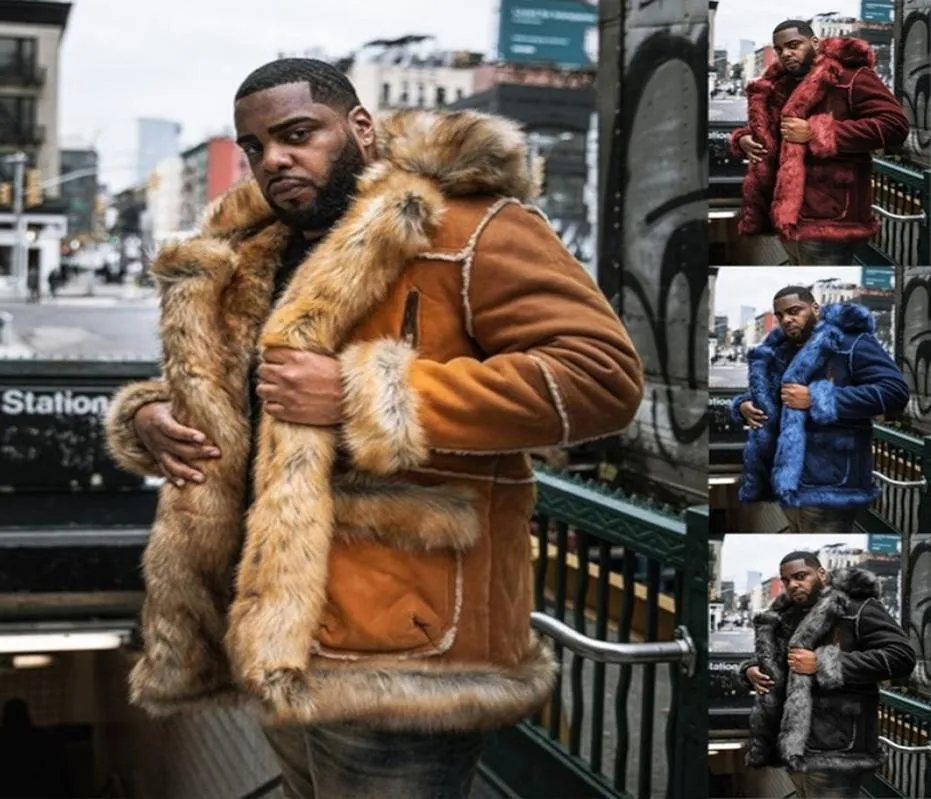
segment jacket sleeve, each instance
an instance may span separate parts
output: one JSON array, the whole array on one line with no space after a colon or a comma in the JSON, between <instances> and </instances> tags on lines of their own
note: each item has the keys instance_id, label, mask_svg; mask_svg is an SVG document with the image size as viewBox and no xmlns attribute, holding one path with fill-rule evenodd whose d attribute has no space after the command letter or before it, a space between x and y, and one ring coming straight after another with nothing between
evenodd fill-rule
<instances>
[{"instance_id":1,"label":"jacket sleeve","mask_svg":"<svg viewBox=\"0 0 931 799\"><path fill-rule=\"evenodd\" d=\"M871 68L863 68L858 71L853 80L850 90L850 103L854 118L845 120L835 120L830 113L814 115L808 120L812 134L808 149L812 155L819 158L829 158L842 154L866 153L876 150L900 146L906 139L909 132L908 121L900 104Z\"/></svg>"},{"instance_id":2,"label":"jacket sleeve","mask_svg":"<svg viewBox=\"0 0 931 799\"><path fill-rule=\"evenodd\" d=\"M740 407L744 402L751 401L752 399L749 391L741 394L733 398L730 403L729 408L730 416L734 422L746 425L746 420L740 412Z\"/></svg>"},{"instance_id":3,"label":"jacket sleeve","mask_svg":"<svg viewBox=\"0 0 931 799\"><path fill-rule=\"evenodd\" d=\"M746 158L746 154L740 146L739 144L741 137L753 134L749 126L744 126L732 132L729 138L729 144L731 152L735 157Z\"/></svg>"},{"instance_id":4,"label":"jacket sleeve","mask_svg":"<svg viewBox=\"0 0 931 799\"><path fill-rule=\"evenodd\" d=\"M403 342L387 340L366 341L349 347L341 356L344 385L344 443L358 468L389 474L425 461L430 450L472 454L497 454L554 446L567 446L621 432L632 420L643 395L642 365L628 334L600 290L542 217L518 205L504 206L485 228L465 269L461 303L466 327L481 352L475 357L460 357L444 364L420 357Z\"/></svg>"},{"instance_id":5,"label":"jacket sleeve","mask_svg":"<svg viewBox=\"0 0 931 799\"><path fill-rule=\"evenodd\" d=\"M906 678L911 674L917 662L916 654L905 633L876 599L871 598L865 601L861 607L856 621L858 640L858 651L843 652L835 643L821 647L816 652L818 662L817 681L823 688L834 689L849 685L872 685L888 680Z\"/></svg>"},{"instance_id":6,"label":"jacket sleeve","mask_svg":"<svg viewBox=\"0 0 931 799\"><path fill-rule=\"evenodd\" d=\"M828 380L814 381L809 387L811 398L810 417L817 424L828 424L844 420L868 419L880 415L899 412L907 406L909 398L909 387L902 373L873 335L863 334L855 343L852 355L852 377L853 385L840 387Z\"/></svg>"},{"instance_id":7,"label":"jacket sleeve","mask_svg":"<svg viewBox=\"0 0 931 799\"><path fill-rule=\"evenodd\" d=\"M161 377L125 385L111 400L105 423L106 442L111 455L118 465L128 471L144 476L163 476L160 467L142 443L135 431L133 419L137 411L144 405L154 402L169 401L170 397L167 385Z\"/></svg>"}]
</instances>

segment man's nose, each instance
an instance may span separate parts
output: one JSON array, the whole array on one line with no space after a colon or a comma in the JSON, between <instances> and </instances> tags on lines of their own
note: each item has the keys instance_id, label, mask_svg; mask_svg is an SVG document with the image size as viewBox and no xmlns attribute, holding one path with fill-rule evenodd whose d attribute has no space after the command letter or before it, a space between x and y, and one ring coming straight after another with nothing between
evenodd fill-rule
<instances>
[{"instance_id":1,"label":"man's nose","mask_svg":"<svg viewBox=\"0 0 931 799\"><path fill-rule=\"evenodd\" d=\"M289 156L283 149L271 146L266 149L262 164L264 170L269 174L273 174L287 168L292 164Z\"/></svg>"}]
</instances>

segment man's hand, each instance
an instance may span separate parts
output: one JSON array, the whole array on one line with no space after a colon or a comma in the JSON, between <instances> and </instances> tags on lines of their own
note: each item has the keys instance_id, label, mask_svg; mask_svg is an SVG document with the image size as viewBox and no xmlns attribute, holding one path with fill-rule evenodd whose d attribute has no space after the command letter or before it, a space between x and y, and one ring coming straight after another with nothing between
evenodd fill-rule
<instances>
[{"instance_id":1,"label":"man's hand","mask_svg":"<svg viewBox=\"0 0 931 799\"><path fill-rule=\"evenodd\" d=\"M769 693L774 684L774 680L757 666L750 666L745 673L746 677L750 682L757 693L764 694Z\"/></svg>"},{"instance_id":2,"label":"man's hand","mask_svg":"<svg viewBox=\"0 0 931 799\"><path fill-rule=\"evenodd\" d=\"M811 406L811 397L808 387L796 384L786 384L782 386L781 397L783 404L790 408L801 410L808 410Z\"/></svg>"},{"instance_id":3,"label":"man's hand","mask_svg":"<svg viewBox=\"0 0 931 799\"><path fill-rule=\"evenodd\" d=\"M748 400L744 402L738 407L741 414L747 422L751 429L758 429L762 427L768 418L764 412L755 406L753 402Z\"/></svg>"},{"instance_id":4,"label":"man's hand","mask_svg":"<svg viewBox=\"0 0 931 799\"><path fill-rule=\"evenodd\" d=\"M133 425L140 440L159 465L164 475L179 487L183 487L187 481L199 483L204 481L204 475L191 466L194 461L220 458L220 450L206 440L206 436L199 431L179 424L171 414L170 404L166 402L154 402L142 406L133 417Z\"/></svg>"},{"instance_id":5,"label":"man's hand","mask_svg":"<svg viewBox=\"0 0 931 799\"><path fill-rule=\"evenodd\" d=\"M267 349L257 371L259 382L256 393L265 403L265 410L275 418L292 423L323 427L334 426L342 422L342 383L339 361L335 358L309 352L279 348Z\"/></svg>"},{"instance_id":6,"label":"man's hand","mask_svg":"<svg viewBox=\"0 0 931 799\"><path fill-rule=\"evenodd\" d=\"M747 156L751 163L757 163L762 161L767 152L762 144L756 141L752 135L745 135L739 139L738 144Z\"/></svg>"},{"instance_id":7,"label":"man's hand","mask_svg":"<svg viewBox=\"0 0 931 799\"><path fill-rule=\"evenodd\" d=\"M818 669L817 656L813 651L800 649L790 649L788 655L788 666L790 670L798 674L807 675L811 675L817 673Z\"/></svg>"},{"instance_id":8,"label":"man's hand","mask_svg":"<svg viewBox=\"0 0 931 799\"><path fill-rule=\"evenodd\" d=\"M790 117L782 118L781 127L781 134L784 140L795 143L804 144L808 143L812 138L812 133L809 123L803 119Z\"/></svg>"}]
</instances>

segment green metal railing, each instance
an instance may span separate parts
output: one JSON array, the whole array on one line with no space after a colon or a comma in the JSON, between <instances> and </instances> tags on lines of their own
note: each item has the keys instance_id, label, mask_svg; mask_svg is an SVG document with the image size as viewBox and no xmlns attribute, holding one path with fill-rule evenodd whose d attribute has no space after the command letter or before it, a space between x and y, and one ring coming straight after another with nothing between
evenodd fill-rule
<instances>
[{"instance_id":1,"label":"green metal railing","mask_svg":"<svg viewBox=\"0 0 931 799\"><path fill-rule=\"evenodd\" d=\"M898 693L881 691L880 731L881 741L887 753L886 761L880 771L866 787L870 796L895 797L931 797L931 708L929 704Z\"/></svg>"},{"instance_id":2,"label":"green metal railing","mask_svg":"<svg viewBox=\"0 0 931 799\"><path fill-rule=\"evenodd\" d=\"M920 438L886 426L876 424L873 429L873 447L876 478L883 493L866 512L865 518L860 522L872 533L888 533L901 534L931 529L931 440L931 436Z\"/></svg>"},{"instance_id":3,"label":"green metal railing","mask_svg":"<svg viewBox=\"0 0 931 799\"><path fill-rule=\"evenodd\" d=\"M606 490L590 482L539 471L536 526L537 554L535 592L536 613L545 613L555 629L564 624L579 635L632 653L615 659L591 655L598 647L566 648L557 640L553 650L563 669L546 711L535 719L497 734L487 749L483 774L504 796L551 797L650 797L662 793L673 799L707 795L707 692L703 674L707 655L707 508L694 508L678 516L667 507ZM689 669L678 658L668 657L668 674L658 672L653 643L690 636L695 657ZM665 729L657 732L667 706ZM676 644L665 644L664 650L676 650Z\"/></svg>"},{"instance_id":4,"label":"green metal railing","mask_svg":"<svg viewBox=\"0 0 931 799\"><path fill-rule=\"evenodd\" d=\"M931 212L931 170L918 171L891 161L874 158L873 175L873 185L874 211L880 221L880 229L866 248L861 260L870 265L902 265L906 266L925 265L931 263L931 224L928 219Z\"/></svg>"}]
</instances>

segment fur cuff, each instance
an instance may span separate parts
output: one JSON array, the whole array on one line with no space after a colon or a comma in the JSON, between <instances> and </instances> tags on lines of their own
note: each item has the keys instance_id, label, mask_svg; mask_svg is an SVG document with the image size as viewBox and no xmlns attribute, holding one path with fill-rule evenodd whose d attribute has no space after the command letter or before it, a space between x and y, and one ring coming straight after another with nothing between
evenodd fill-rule
<instances>
[{"instance_id":1,"label":"fur cuff","mask_svg":"<svg viewBox=\"0 0 931 799\"><path fill-rule=\"evenodd\" d=\"M138 438L133 423L134 416L141 407L152 402L170 401L168 385L161 379L152 379L146 381L136 382L123 387L114 397L110 404L105 424L107 446L113 458L119 466L128 471L145 476L163 476L159 466Z\"/></svg>"},{"instance_id":2,"label":"fur cuff","mask_svg":"<svg viewBox=\"0 0 931 799\"><path fill-rule=\"evenodd\" d=\"M831 381L826 380L814 381L808 386L811 400L810 415L812 420L818 424L826 425L836 422L838 418L837 413L835 386Z\"/></svg>"},{"instance_id":3,"label":"fur cuff","mask_svg":"<svg viewBox=\"0 0 931 799\"><path fill-rule=\"evenodd\" d=\"M343 382L344 440L356 466L365 471L388 474L408 469L425 462L429 455L425 435L418 418L418 397L409 384L410 369L417 356L416 352L404 342L387 339L382 339L354 345L346 349L340 357Z\"/></svg>"},{"instance_id":4,"label":"fur cuff","mask_svg":"<svg viewBox=\"0 0 931 799\"><path fill-rule=\"evenodd\" d=\"M842 664L842 652L837 645L832 644L818 648L815 652L818 664L818 670L816 674L816 679L821 687L829 690L843 687L844 683Z\"/></svg>"},{"instance_id":5,"label":"fur cuff","mask_svg":"<svg viewBox=\"0 0 931 799\"><path fill-rule=\"evenodd\" d=\"M812 136L808 144L809 150L813 156L820 158L828 158L837 155L836 132L836 124L832 114L820 114L807 119Z\"/></svg>"}]
</instances>

